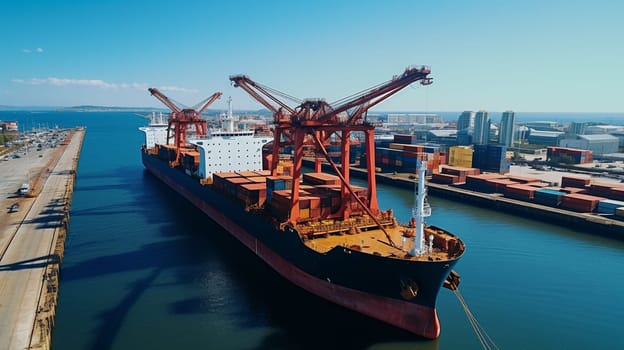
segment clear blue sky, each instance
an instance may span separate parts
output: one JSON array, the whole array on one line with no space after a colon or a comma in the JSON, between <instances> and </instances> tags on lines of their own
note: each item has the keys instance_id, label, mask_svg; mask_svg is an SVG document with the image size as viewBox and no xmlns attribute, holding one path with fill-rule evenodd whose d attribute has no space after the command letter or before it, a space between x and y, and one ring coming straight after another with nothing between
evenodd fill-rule
<instances>
[{"instance_id":1,"label":"clear blue sky","mask_svg":"<svg viewBox=\"0 0 624 350\"><path fill-rule=\"evenodd\" d=\"M300 98L321 97L333 101L388 80L412 64L431 65L434 84L426 87L414 84L380 105L379 110L453 111L457 110L593 112L624 112L624 1L613 0L431 1L404 0L310 1L145 1L123 0L91 1L37 1L7 0L0 5L0 105L61 106L84 105L147 106L162 107L147 91L147 87L158 87L175 100L191 106L218 90L233 97L235 108L260 109L260 105L241 90L230 85L228 75L245 73L255 81ZM221 109L226 105L226 98L222 98L212 106Z\"/></svg>"}]
</instances>

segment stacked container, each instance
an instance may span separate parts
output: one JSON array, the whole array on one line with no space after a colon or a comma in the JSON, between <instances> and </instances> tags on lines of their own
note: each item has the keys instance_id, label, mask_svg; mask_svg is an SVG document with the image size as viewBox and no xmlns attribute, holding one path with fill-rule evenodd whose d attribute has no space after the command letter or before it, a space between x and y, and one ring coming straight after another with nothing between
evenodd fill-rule
<instances>
[{"instance_id":1,"label":"stacked container","mask_svg":"<svg viewBox=\"0 0 624 350\"><path fill-rule=\"evenodd\" d=\"M221 173L217 173L213 174L213 186L218 190L222 192L226 192L227 190L227 186L226 182L227 178L231 178L240 177L239 175L233 172L223 172Z\"/></svg>"},{"instance_id":2,"label":"stacked container","mask_svg":"<svg viewBox=\"0 0 624 350\"><path fill-rule=\"evenodd\" d=\"M440 169L440 174L433 174L431 181L435 183L443 183L458 184L462 184L466 182L466 176L471 175L479 175L481 171L477 168L454 167L452 166L442 166Z\"/></svg>"},{"instance_id":3,"label":"stacked container","mask_svg":"<svg viewBox=\"0 0 624 350\"><path fill-rule=\"evenodd\" d=\"M473 167L473 155L474 151L471 147L464 146L449 147L449 152L448 165L469 168Z\"/></svg>"},{"instance_id":4,"label":"stacked container","mask_svg":"<svg viewBox=\"0 0 624 350\"><path fill-rule=\"evenodd\" d=\"M499 179L490 179L486 181L485 186L488 190L485 192L492 193L499 193L504 194L506 191L506 187L511 185L515 185L519 183L514 181L506 178L501 178Z\"/></svg>"},{"instance_id":5,"label":"stacked container","mask_svg":"<svg viewBox=\"0 0 624 350\"><path fill-rule=\"evenodd\" d=\"M576 211L581 212L593 212L596 208L599 202L605 198L582 194L577 194L572 193L562 196L561 206L562 208Z\"/></svg>"},{"instance_id":6,"label":"stacked container","mask_svg":"<svg viewBox=\"0 0 624 350\"><path fill-rule=\"evenodd\" d=\"M597 211L598 213L609 214L615 215L618 208L620 208L624 207L624 201L619 201L607 199L600 201L597 206Z\"/></svg>"},{"instance_id":7,"label":"stacked container","mask_svg":"<svg viewBox=\"0 0 624 350\"><path fill-rule=\"evenodd\" d=\"M590 183L590 178L585 178L570 176L562 176L561 185L561 187L565 187L586 188Z\"/></svg>"},{"instance_id":8,"label":"stacked container","mask_svg":"<svg viewBox=\"0 0 624 350\"><path fill-rule=\"evenodd\" d=\"M624 186L619 186L617 187L613 187L611 190L610 196L609 197L616 200L620 200L624 201Z\"/></svg>"},{"instance_id":9,"label":"stacked container","mask_svg":"<svg viewBox=\"0 0 624 350\"><path fill-rule=\"evenodd\" d=\"M190 173L194 173L197 171L199 164L199 160L200 156L199 152L195 151L187 151L182 154L182 165L184 169L189 171Z\"/></svg>"},{"instance_id":10,"label":"stacked container","mask_svg":"<svg viewBox=\"0 0 624 350\"><path fill-rule=\"evenodd\" d=\"M427 161L427 174L437 173L442 160L442 155L439 150L439 146L435 145L422 145L410 144L390 143L388 148L381 147L377 147L375 153L375 162L376 166L381 168L385 171L394 171L408 173L415 173L417 166L419 160L423 161Z\"/></svg>"},{"instance_id":11,"label":"stacked container","mask_svg":"<svg viewBox=\"0 0 624 350\"><path fill-rule=\"evenodd\" d=\"M225 179L225 192L231 196L232 197L238 197L237 193L238 189L241 185L246 184L252 183L251 181L246 178L242 177L231 177Z\"/></svg>"},{"instance_id":12,"label":"stacked container","mask_svg":"<svg viewBox=\"0 0 624 350\"><path fill-rule=\"evenodd\" d=\"M527 176L513 175L508 175L508 178L511 180L524 184L537 182L541 181L537 178Z\"/></svg>"},{"instance_id":13,"label":"stacked container","mask_svg":"<svg viewBox=\"0 0 624 350\"><path fill-rule=\"evenodd\" d=\"M415 135L399 134L395 134L394 137L394 141L395 143L408 144L416 144L417 142L417 136Z\"/></svg>"},{"instance_id":14,"label":"stacked container","mask_svg":"<svg viewBox=\"0 0 624 350\"><path fill-rule=\"evenodd\" d=\"M303 183L311 185L339 185L341 181L338 176L324 173L311 172L303 174Z\"/></svg>"},{"instance_id":15,"label":"stacked container","mask_svg":"<svg viewBox=\"0 0 624 350\"><path fill-rule=\"evenodd\" d=\"M592 152L588 150L577 149L560 147L547 147L547 159L551 161L567 163L567 162L571 162L574 164L592 163Z\"/></svg>"},{"instance_id":16,"label":"stacked container","mask_svg":"<svg viewBox=\"0 0 624 350\"><path fill-rule=\"evenodd\" d=\"M502 145L474 145L473 162L473 166L485 171L490 171L502 174L508 173L510 169L510 159L507 157L506 146Z\"/></svg>"},{"instance_id":17,"label":"stacked container","mask_svg":"<svg viewBox=\"0 0 624 350\"><path fill-rule=\"evenodd\" d=\"M158 158L167 162L175 160L177 156L177 151L175 146L173 145L157 145L158 151Z\"/></svg>"},{"instance_id":18,"label":"stacked container","mask_svg":"<svg viewBox=\"0 0 624 350\"><path fill-rule=\"evenodd\" d=\"M275 191L288 190L290 194L292 187L292 178L287 176L270 176L266 178L267 197L267 201L270 202L272 201L272 196Z\"/></svg>"},{"instance_id":19,"label":"stacked container","mask_svg":"<svg viewBox=\"0 0 624 350\"><path fill-rule=\"evenodd\" d=\"M258 207L262 207L266 201L266 185L263 183L250 183L248 184L243 184L238 188L237 195L238 197L245 205L247 207L254 205Z\"/></svg>"},{"instance_id":20,"label":"stacked container","mask_svg":"<svg viewBox=\"0 0 624 350\"><path fill-rule=\"evenodd\" d=\"M476 191L488 193L492 193L493 191L491 186L487 184L488 180L505 178L501 175L492 173L484 173L486 174L474 175L466 175L466 188Z\"/></svg>"},{"instance_id":21,"label":"stacked container","mask_svg":"<svg viewBox=\"0 0 624 350\"><path fill-rule=\"evenodd\" d=\"M612 189L615 187L614 184L602 183L591 183L591 184L587 190L588 193L594 195L608 198L612 198L612 193L613 193Z\"/></svg>"},{"instance_id":22,"label":"stacked container","mask_svg":"<svg viewBox=\"0 0 624 350\"><path fill-rule=\"evenodd\" d=\"M431 180L431 182L435 183L444 184L456 184L460 183L459 176L455 175L439 173L440 174L433 174Z\"/></svg>"},{"instance_id":23,"label":"stacked container","mask_svg":"<svg viewBox=\"0 0 624 350\"><path fill-rule=\"evenodd\" d=\"M552 189L547 189L541 188L543 189L537 189L534 193L534 202L540 204L555 207L559 206L561 202L561 198L567 193L565 192Z\"/></svg>"},{"instance_id":24,"label":"stacked container","mask_svg":"<svg viewBox=\"0 0 624 350\"><path fill-rule=\"evenodd\" d=\"M530 201L534 199L535 192L539 189L525 184L513 184L506 187L504 195L507 197L526 201Z\"/></svg>"}]
</instances>

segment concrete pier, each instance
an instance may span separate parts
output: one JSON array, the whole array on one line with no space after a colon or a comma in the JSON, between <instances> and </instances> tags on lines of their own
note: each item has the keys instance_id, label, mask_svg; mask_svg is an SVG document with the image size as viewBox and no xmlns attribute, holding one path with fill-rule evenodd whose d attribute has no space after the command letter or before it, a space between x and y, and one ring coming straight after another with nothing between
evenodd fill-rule
<instances>
[{"instance_id":1,"label":"concrete pier","mask_svg":"<svg viewBox=\"0 0 624 350\"><path fill-rule=\"evenodd\" d=\"M62 258L77 164L85 132L81 127L70 131L65 140L55 147L31 151L18 158L11 158L0 163L0 190L3 196L0 200L3 206L0 215L0 349L49 349L58 293L59 267ZM30 194L21 197L16 191L24 181L30 182ZM14 204L19 204L19 210L11 212L7 209Z\"/></svg>"}]
</instances>

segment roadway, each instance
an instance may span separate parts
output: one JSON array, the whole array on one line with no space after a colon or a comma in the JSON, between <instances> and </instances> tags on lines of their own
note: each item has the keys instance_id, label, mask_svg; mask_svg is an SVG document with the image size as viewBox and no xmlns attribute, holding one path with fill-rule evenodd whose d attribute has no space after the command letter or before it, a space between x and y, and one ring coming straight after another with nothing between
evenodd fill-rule
<instances>
[{"instance_id":1,"label":"roadway","mask_svg":"<svg viewBox=\"0 0 624 350\"><path fill-rule=\"evenodd\" d=\"M20 205L19 211L12 213L5 211L0 215L0 349L50 348L49 340L57 294L58 278L58 266L62 252L62 243L56 240L64 240L66 229L67 217L77 162L85 130L76 130L68 144L41 151L42 157L23 157L2 162L2 166L8 171L0 170L3 174L12 173L13 176L2 177L0 188L5 194L2 202L5 207L17 201ZM24 174L33 171L30 181L34 192L32 198L15 196L15 191L23 181Z\"/></svg>"}]
</instances>

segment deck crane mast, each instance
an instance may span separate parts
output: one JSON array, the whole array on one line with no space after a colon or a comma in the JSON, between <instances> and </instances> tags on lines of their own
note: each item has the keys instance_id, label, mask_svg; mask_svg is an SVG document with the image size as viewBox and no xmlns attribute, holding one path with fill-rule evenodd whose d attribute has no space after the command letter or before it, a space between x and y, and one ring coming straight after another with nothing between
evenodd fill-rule
<instances>
[{"instance_id":1,"label":"deck crane mast","mask_svg":"<svg viewBox=\"0 0 624 350\"><path fill-rule=\"evenodd\" d=\"M176 155L175 164L179 164L181 151L182 147L186 146L186 133L190 126L193 126L197 135L203 138L207 133L207 121L201 118L201 114L215 101L223 94L220 92L216 92L205 100L198 103L199 109L195 108L181 108L169 98L156 88L149 88L148 91L171 110L168 121L167 138L167 145L171 137L170 133L173 127L174 135L174 143L176 150Z\"/></svg>"},{"instance_id":2,"label":"deck crane mast","mask_svg":"<svg viewBox=\"0 0 624 350\"><path fill-rule=\"evenodd\" d=\"M428 77L431 68L424 66L410 66L402 74L395 76L389 81L330 104L323 99L306 99L293 108L281 100L276 95L296 100L290 96L257 83L245 75L234 75L229 77L235 87L240 87L273 113L275 126L274 133L273 156L270 167L273 173L276 169L280 147L284 145L283 139L292 144L294 149L293 164L293 183L291 195L291 209L289 219L290 223L295 224L300 221L299 210L299 179L302 173L303 146L306 135L312 136L318 149L325 157L341 180L342 205L336 216L348 220L353 210L351 204L353 197L374 220L379 213L376 192L374 153L374 126L366 121L364 116L368 110L412 83L418 81L423 85L432 84L432 78ZM350 134L353 130L365 133L365 150L368 173L367 180L369 190L367 196L364 200L356 196L349 182ZM340 133L341 145L341 164L339 169L329 156L324 146L333 133Z\"/></svg>"}]
</instances>

